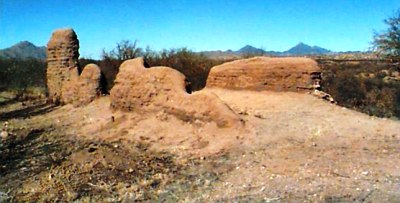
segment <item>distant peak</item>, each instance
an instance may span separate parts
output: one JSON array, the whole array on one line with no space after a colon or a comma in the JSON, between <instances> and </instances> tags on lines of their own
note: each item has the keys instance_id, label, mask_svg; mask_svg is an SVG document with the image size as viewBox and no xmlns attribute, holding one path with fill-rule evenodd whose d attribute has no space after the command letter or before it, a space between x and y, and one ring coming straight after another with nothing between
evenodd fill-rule
<instances>
[{"instance_id":1,"label":"distant peak","mask_svg":"<svg viewBox=\"0 0 400 203\"><path fill-rule=\"evenodd\" d=\"M35 46L36 47L34 44L28 41L22 41L13 46L25 46L23 47L28 46Z\"/></svg>"},{"instance_id":2,"label":"distant peak","mask_svg":"<svg viewBox=\"0 0 400 203\"><path fill-rule=\"evenodd\" d=\"M9 58L13 58L24 59L28 58L45 59L46 57L46 47L42 46L43 47L38 47L36 46L32 43L28 41L22 41L10 47L3 49L0 50L0 56L2 57Z\"/></svg>"},{"instance_id":3,"label":"distant peak","mask_svg":"<svg viewBox=\"0 0 400 203\"><path fill-rule=\"evenodd\" d=\"M254 47L250 45L246 45L242 48L254 48Z\"/></svg>"},{"instance_id":4,"label":"distant peak","mask_svg":"<svg viewBox=\"0 0 400 203\"><path fill-rule=\"evenodd\" d=\"M243 47L237 51L235 52L245 53L264 52L263 49L257 48L256 48L250 45L247 45Z\"/></svg>"},{"instance_id":5,"label":"distant peak","mask_svg":"<svg viewBox=\"0 0 400 203\"><path fill-rule=\"evenodd\" d=\"M28 41L22 41L17 44L24 44L30 45L34 44Z\"/></svg>"},{"instance_id":6,"label":"distant peak","mask_svg":"<svg viewBox=\"0 0 400 203\"><path fill-rule=\"evenodd\" d=\"M310 47L310 46L302 42L300 42L295 46L305 46Z\"/></svg>"},{"instance_id":7,"label":"distant peak","mask_svg":"<svg viewBox=\"0 0 400 203\"><path fill-rule=\"evenodd\" d=\"M300 42L300 43L285 52L285 53L293 55L302 55L319 54L325 54L330 52L329 50L316 46L311 46L306 44L302 42Z\"/></svg>"}]
</instances>

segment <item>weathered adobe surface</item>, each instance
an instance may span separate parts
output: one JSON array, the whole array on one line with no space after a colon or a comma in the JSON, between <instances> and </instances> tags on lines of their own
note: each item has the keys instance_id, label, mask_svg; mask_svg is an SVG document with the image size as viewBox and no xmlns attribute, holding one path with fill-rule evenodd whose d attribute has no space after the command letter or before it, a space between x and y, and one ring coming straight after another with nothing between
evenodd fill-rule
<instances>
[{"instance_id":1,"label":"weathered adobe surface","mask_svg":"<svg viewBox=\"0 0 400 203\"><path fill-rule=\"evenodd\" d=\"M213 93L200 91L193 94L187 94L185 87L185 76L181 73L169 67L158 67L146 68L143 58L128 60L121 65L113 87L110 93L111 105L112 108L128 111L158 111L162 110L173 115L182 120L190 122L198 120L215 122L220 127L229 127L242 124L239 117L224 103Z\"/></svg>"},{"instance_id":2,"label":"weathered adobe surface","mask_svg":"<svg viewBox=\"0 0 400 203\"><path fill-rule=\"evenodd\" d=\"M309 89L312 85L315 79L319 79L321 71L316 61L308 58L292 57L279 58L261 57L255 57L248 59L238 60L213 67L210 72L209 76L207 80L206 87L216 87L230 89L238 89L255 90L259 91L263 90L280 91L303 91Z\"/></svg>"},{"instance_id":3,"label":"weathered adobe surface","mask_svg":"<svg viewBox=\"0 0 400 203\"><path fill-rule=\"evenodd\" d=\"M84 68L80 76L77 70L72 68L70 75L71 76L69 81L65 82L62 93L63 103L69 103L76 107L88 104L101 95L102 91L101 84L102 75L100 67L95 64L87 64Z\"/></svg>"},{"instance_id":4,"label":"weathered adobe surface","mask_svg":"<svg viewBox=\"0 0 400 203\"><path fill-rule=\"evenodd\" d=\"M78 66L79 50L79 41L76 34L74 30L69 28L67 29L61 29L54 31L47 45L47 60L48 64L47 69L47 85L49 93L49 99L54 103L59 103L63 101L62 94L64 84L73 78L77 72L79 72Z\"/></svg>"}]
</instances>

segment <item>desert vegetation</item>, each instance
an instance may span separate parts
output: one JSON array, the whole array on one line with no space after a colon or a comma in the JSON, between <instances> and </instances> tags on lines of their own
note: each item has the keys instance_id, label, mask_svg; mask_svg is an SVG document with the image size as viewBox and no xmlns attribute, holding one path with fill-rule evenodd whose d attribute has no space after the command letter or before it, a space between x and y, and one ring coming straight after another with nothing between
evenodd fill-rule
<instances>
[{"instance_id":1,"label":"desert vegetation","mask_svg":"<svg viewBox=\"0 0 400 203\"><path fill-rule=\"evenodd\" d=\"M31 87L45 88L45 81L46 61L35 59L12 59L0 58L0 90L5 91L3 90L20 89L25 89Z\"/></svg>"},{"instance_id":2,"label":"desert vegetation","mask_svg":"<svg viewBox=\"0 0 400 203\"><path fill-rule=\"evenodd\" d=\"M400 9L394 15L384 20L387 28L380 32L376 32L372 43L374 52L379 58L377 59L356 61L348 60L319 60L324 72L325 77L323 81L323 89L330 94L337 100L338 104L344 106L359 110L370 115L382 117L400 117L400 22Z\"/></svg>"},{"instance_id":3,"label":"desert vegetation","mask_svg":"<svg viewBox=\"0 0 400 203\"><path fill-rule=\"evenodd\" d=\"M44 98L46 93L45 72L46 74L46 62L42 60L36 59L8 59L0 57L0 102L5 102L11 99L22 100Z\"/></svg>"},{"instance_id":4,"label":"desert vegetation","mask_svg":"<svg viewBox=\"0 0 400 203\"><path fill-rule=\"evenodd\" d=\"M400 117L400 71L397 65L387 61L359 61L355 62L347 61L321 60L319 62L323 70L323 80L322 86L323 90L332 95L338 103L340 105L357 110L372 115L383 117Z\"/></svg>"}]
</instances>

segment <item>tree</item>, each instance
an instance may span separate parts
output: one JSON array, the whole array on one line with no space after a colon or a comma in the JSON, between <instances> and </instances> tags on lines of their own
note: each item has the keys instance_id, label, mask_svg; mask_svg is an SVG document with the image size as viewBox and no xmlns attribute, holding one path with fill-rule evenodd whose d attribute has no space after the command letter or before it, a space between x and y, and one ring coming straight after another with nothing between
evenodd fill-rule
<instances>
[{"instance_id":1,"label":"tree","mask_svg":"<svg viewBox=\"0 0 400 203\"><path fill-rule=\"evenodd\" d=\"M383 57L392 59L397 61L400 60L400 9L399 9L394 16L384 20L384 22L388 27L386 30L380 33L375 33L374 38L373 44L375 52L379 55L383 56Z\"/></svg>"},{"instance_id":2,"label":"tree","mask_svg":"<svg viewBox=\"0 0 400 203\"><path fill-rule=\"evenodd\" d=\"M105 60L110 60L112 59L122 61L130 59L133 59L142 55L142 49L137 47L137 43L136 39L133 43L131 41L127 40L122 40L121 42L117 43L116 48L109 52L103 50L102 54L102 58Z\"/></svg>"}]
</instances>

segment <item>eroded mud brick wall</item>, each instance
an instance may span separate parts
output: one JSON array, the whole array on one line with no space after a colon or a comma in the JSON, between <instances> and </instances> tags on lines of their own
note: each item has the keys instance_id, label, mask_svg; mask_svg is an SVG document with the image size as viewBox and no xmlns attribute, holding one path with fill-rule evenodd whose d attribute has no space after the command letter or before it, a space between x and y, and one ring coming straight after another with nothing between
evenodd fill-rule
<instances>
[{"instance_id":1,"label":"eroded mud brick wall","mask_svg":"<svg viewBox=\"0 0 400 203\"><path fill-rule=\"evenodd\" d=\"M75 32L73 29L60 29L55 31L54 31L47 45L47 84L49 95L50 101L57 103L62 101L62 94L63 86L65 82L71 80L71 74L74 73L74 74L78 73L79 41Z\"/></svg>"},{"instance_id":2,"label":"eroded mud brick wall","mask_svg":"<svg viewBox=\"0 0 400 203\"><path fill-rule=\"evenodd\" d=\"M71 102L75 106L79 106L88 104L93 101L102 94L102 89L104 89L101 85L102 76L101 70L100 67L95 64L89 64L84 67L84 68L77 82L72 84L72 85L76 87L74 88L75 92L75 99Z\"/></svg>"},{"instance_id":3,"label":"eroded mud brick wall","mask_svg":"<svg viewBox=\"0 0 400 203\"><path fill-rule=\"evenodd\" d=\"M214 87L230 89L240 89L262 91L262 90L279 91L305 91L310 90L318 79L321 71L317 63L313 59L298 57L275 58L265 57L256 57L254 58L239 60L223 64L212 68L208 77L206 87Z\"/></svg>"},{"instance_id":4,"label":"eroded mud brick wall","mask_svg":"<svg viewBox=\"0 0 400 203\"><path fill-rule=\"evenodd\" d=\"M121 65L113 87L110 93L111 107L115 109L126 111L134 111L138 112L142 111L155 112L164 111L175 116L183 121L190 122L197 120L216 123L218 127L236 127L242 124L238 116L219 98L214 94L200 91L192 94L187 93L185 87L185 76L176 70L168 67L156 67L146 68L143 58L137 58L126 61Z\"/></svg>"}]
</instances>

